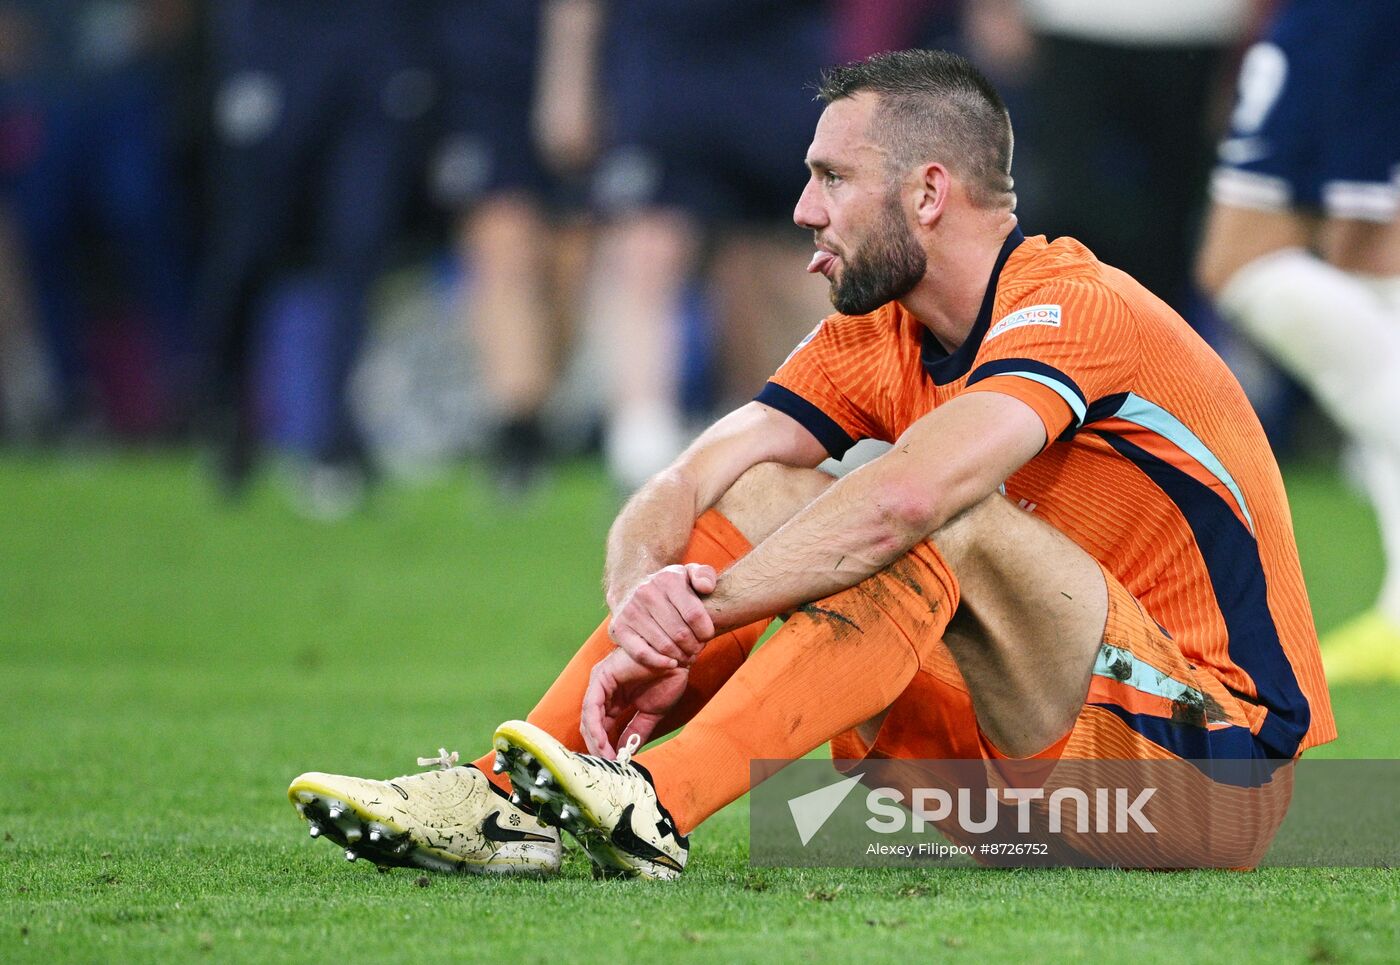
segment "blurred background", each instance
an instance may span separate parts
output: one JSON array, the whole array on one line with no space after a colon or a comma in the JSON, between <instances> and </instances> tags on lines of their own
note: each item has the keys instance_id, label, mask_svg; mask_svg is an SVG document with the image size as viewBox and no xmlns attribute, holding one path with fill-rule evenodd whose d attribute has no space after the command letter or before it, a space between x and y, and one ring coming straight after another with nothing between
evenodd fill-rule
<instances>
[{"instance_id":1,"label":"blurred background","mask_svg":"<svg viewBox=\"0 0 1400 965\"><path fill-rule=\"evenodd\" d=\"M209 950L266 961L354 940L352 956L405 957L404 947L455 957L502 899L469 883L393 892L310 845L285 799L286 781L309 768L386 777L442 746L475 758L499 721L523 715L606 611L598 586L605 534L622 498L714 415L751 396L829 308L825 279L805 274L812 238L790 222L818 109L810 87L825 64L921 44L966 52L1006 94L1017 134L1014 170L1025 232L1075 236L1166 298L1223 353L1255 401L1281 458L1318 629L1329 632L1374 606L1387 563L1370 501L1338 470L1339 433L1218 317L1191 281L1217 143L1232 113L1234 74L1275 4L1238 0L0 0L0 706L6 709L0 784L0 942L33 942L40 956L193 958ZM1333 687L1340 739L1316 756L1397 757L1400 668ZM1331 875L1312 892L1284 877L1269 899L1303 942L1344 920L1349 941L1391 948L1329 902L1349 893L1381 915L1394 888L1351 893ZM741 803L696 840L736 868L744 862L746 816ZM1102 900L1086 900L1084 918L1157 949L1160 927L1104 919ZM1191 921L1217 927L1216 893L1180 878ZM356 897L330 929L321 902L337 887ZM530 889L540 923L558 919L553 891ZM845 919L818 903L820 949ZM675 931L668 912L651 932L622 928L628 943ZM614 922L618 897L608 890L591 914ZM1320 937L1294 956L1331 957Z\"/></svg>"},{"instance_id":2,"label":"blurred background","mask_svg":"<svg viewBox=\"0 0 1400 965\"><path fill-rule=\"evenodd\" d=\"M1226 124L1240 54L1266 23L1273 4L1256 0L1129 5L1075 0L454 0L3 0L0 4L0 437L8 451L197 453L204 486L232 501L270 475L296 512L333 520L359 510L371 491L479 465L507 502L538 490L561 460L598 459L623 493L665 464L713 415L747 399L828 307L824 280L804 274L811 240L789 221L818 104L811 89L822 66L902 46L944 46L970 55L1006 93L1018 134L1014 173L1026 232L1073 235L1172 303L1225 354L1249 389L1281 453L1330 444L1327 432L1297 433L1300 394L1222 326L1190 280L1214 145Z\"/></svg>"}]
</instances>

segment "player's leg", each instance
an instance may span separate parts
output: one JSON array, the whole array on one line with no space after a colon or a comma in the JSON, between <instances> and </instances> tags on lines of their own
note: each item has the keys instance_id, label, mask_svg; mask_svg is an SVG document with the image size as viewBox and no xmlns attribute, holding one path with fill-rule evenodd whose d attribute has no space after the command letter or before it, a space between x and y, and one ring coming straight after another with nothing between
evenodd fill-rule
<instances>
[{"instance_id":1,"label":"player's leg","mask_svg":"<svg viewBox=\"0 0 1400 965\"><path fill-rule=\"evenodd\" d=\"M545 294L550 250L548 226L538 202L522 192L509 192L488 196L462 217L458 230L458 247L462 260L472 268L470 292L462 307L465 326L480 360L478 368L496 411L490 454L498 484L506 494L529 488L545 459L545 442L539 416L553 383L553 346L550 305Z\"/></svg>"},{"instance_id":2,"label":"player's leg","mask_svg":"<svg viewBox=\"0 0 1400 965\"><path fill-rule=\"evenodd\" d=\"M623 748L616 763L573 752L536 727L524 721L507 721L497 729L494 746L514 785L530 796L546 820L570 831L604 872L658 878L675 877L685 867L690 830L748 789L753 762L775 761L779 767L892 704L915 674L927 641L936 641L956 598L956 584L930 543L923 543L889 570L843 592L798 609L766 645L741 665L675 738L643 753L635 763L628 763L636 745Z\"/></svg>"},{"instance_id":3,"label":"player's leg","mask_svg":"<svg viewBox=\"0 0 1400 965\"><path fill-rule=\"evenodd\" d=\"M308 191L318 132L325 127L325 93L334 83L335 55L311 44L303 56L291 54L296 38L308 35L295 11L268 4L254 4L238 10L225 6L211 8L209 25L215 77L214 143L210 166L211 210L192 316L193 337L199 358L195 379L198 432L211 450L214 480L225 496L241 495L256 468L260 445L249 385L258 332L260 300L292 234L292 215L298 198Z\"/></svg>"},{"instance_id":4,"label":"player's leg","mask_svg":"<svg viewBox=\"0 0 1400 965\"><path fill-rule=\"evenodd\" d=\"M1257 45L1246 57L1241 70L1240 97L1212 186L1214 204L1199 265L1202 280L1224 311L1315 396L1384 480L1400 472L1400 430L1391 415L1400 405L1400 327L1391 280L1400 268L1397 225L1400 195L1392 176L1400 151L1400 67L1388 48L1400 24L1400 7L1366 0L1343 10L1320 0L1301 0L1283 10L1268 43ZM1330 678L1366 674L1364 667L1400 675L1400 612L1390 617L1378 611L1365 619L1351 641L1380 660L1346 660L1335 646L1323 645ZM1376 493L1382 524L1400 514L1399 497L1383 487ZM1390 573L1400 570L1400 559L1388 549L1400 543L1400 535L1386 533ZM1316 222L1289 212L1324 211L1328 222L1315 232ZM1321 257L1308 247L1320 241Z\"/></svg>"},{"instance_id":5,"label":"player's leg","mask_svg":"<svg viewBox=\"0 0 1400 965\"><path fill-rule=\"evenodd\" d=\"M994 496L968 511L886 570L852 588L799 609L765 647L743 664L675 739L640 754L635 768L619 768L574 754L525 723L511 721L498 729L496 743L515 779L542 802L548 816L572 831L601 866L649 876L672 877L684 865L689 830L749 789L752 761L790 761L878 714L895 702L921 668L939 659L940 640L949 628L983 731L1007 754L1030 755L1054 744L1070 730L1083 704L1108 613L1103 572L1090 556L1052 528ZM954 629L947 622L960 607L957 572L964 573L974 597Z\"/></svg>"},{"instance_id":6,"label":"player's leg","mask_svg":"<svg viewBox=\"0 0 1400 965\"><path fill-rule=\"evenodd\" d=\"M688 831L748 788L750 760L794 760L835 736L879 715L903 692L915 673L939 661L940 638L954 658L973 700L980 728L1003 754L1028 757L1055 743L1070 730L1082 706L1105 624L1107 591L1101 568L1087 553L1054 528L1015 507L998 494L969 509L885 571L851 589L801 609L728 683L676 739L640 755L682 831Z\"/></svg>"},{"instance_id":7,"label":"player's leg","mask_svg":"<svg viewBox=\"0 0 1400 965\"><path fill-rule=\"evenodd\" d=\"M811 257L810 239L791 237L790 223L781 233L756 227L731 232L715 255L711 275L716 297L716 313L722 323L720 338L725 397L736 405L753 398L795 345L832 311L828 295L829 287L803 270Z\"/></svg>"},{"instance_id":8,"label":"player's leg","mask_svg":"<svg viewBox=\"0 0 1400 965\"><path fill-rule=\"evenodd\" d=\"M682 560L709 564L721 571L786 522L801 506L811 501L832 482L832 477L815 470L790 469L772 464L761 464L747 471L720 500L715 509L700 518ZM608 618L597 627L526 718L573 751L586 750L580 731L580 711L592 668L616 647L608 634ZM770 621L765 620L728 632L709 642L691 669L687 692L656 729L655 737L665 736L689 721L742 665ZM474 762L483 772L493 772L494 751ZM492 777L502 789L510 788L504 775Z\"/></svg>"},{"instance_id":9,"label":"player's leg","mask_svg":"<svg viewBox=\"0 0 1400 965\"><path fill-rule=\"evenodd\" d=\"M728 214L730 194L711 145L694 138L694 118L678 127L673 120L693 113L681 93L705 78L655 55L654 25L620 7L611 33L627 66L618 71L605 98L612 112L612 140L593 173L593 199L608 223L600 235L590 306L593 328L608 347L609 396L604 455L612 477L630 491L670 463L686 443L679 395L683 340L680 331L687 283L697 275L707 231Z\"/></svg>"},{"instance_id":10,"label":"player's leg","mask_svg":"<svg viewBox=\"0 0 1400 965\"><path fill-rule=\"evenodd\" d=\"M530 127L536 59L540 45L538 8L505 0L454 0L439 5L432 21L437 52L443 134L431 162L431 186L436 199L456 215L456 251L467 281L458 309L462 335L474 348L476 377L485 389L492 422L487 453L492 474L503 497L518 495L539 480L548 456L540 415L554 382L557 349L550 279L558 241L547 205L553 183L538 153Z\"/></svg>"},{"instance_id":11,"label":"player's leg","mask_svg":"<svg viewBox=\"0 0 1400 965\"><path fill-rule=\"evenodd\" d=\"M518 783L541 804L545 817L569 830L603 869L654 877L673 877L685 867L689 831L765 775L750 770L756 761L781 766L894 705L896 711L915 677L947 674L937 663L950 652L960 674L955 708L926 707L921 716L928 728L955 726L972 733L980 756L1153 760L1253 756L1253 736L1239 702L1214 679L1197 673L1172 641L1090 555L1054 528L994 495L960 516L891 567L857 586L800 609L762 650L745 663L675 739L640 754L632 767L571 753L526 723L510 722L498 729L496 742ZM1173 817L1171 838L1131 858L1148 866L1251 865L1271 839L1288 803L1288 783L1269 783L1240 815L1224 823L1192 801L1241 803L1235 787L1199 781L1189 764L1178 774L1167 773L1181 814ZM1107 772L1091 768L1077 773L1095 786L1131 787L1154 774L1140 769ZM1090 838L1069 841L1082 860L1120 862L1130 859ZM1117 706L1129 717L1151 717L1161 726L1140 732L1109 708ZM915 746L949 748L958 742L919 736ZM923 696L948 692L925 685Z\"/></svg>"},{"instance_id":12,"label":"player's leg","mask_svg":"<svg viewBox=\"0 0 1400 965\"><path fill-rule=\"evenodd\" d=\"M504 412L532 417L542 403L551 383L547 364L552 352L544 333L536 323L548 314L538 281L545 276L544 242L546 238L546 224L536 201L515 193L495 196L482 201L459 225L459 246L474 272L472 297L466 311L482 361L482 373L491 394Z\"/></svg>"},{"instance_id":13,"label":"player's leg","mask_svg":"<svg viewBox=\"0 0 1400 965\"><path fill-rule=\"evenodd\" d=\"M1394 483L1400 475L1400 427L1392 415L1400 405L1400 297L1396 293L1396 275L1400 273L1400 229L1395 221L1380 223L1354 218L1328 220L1319 232L1326 260L1302 247L1313 226L1299 217L1216 204L1212 211L1201 263L1203 279L1213 287L1222 309L1315 396L1321 406L1347 434L1358 451L1368 492L1377 510L1387 561L1386 573L1377 606L1323 640L1329 680L1400 677L1400 494Z\"/></svg>"},{"instance_id":14,"label":"player's leg","mask_svg":"<svg viewBox=\"0 0 1400 965\"><path fill-rule=\"evenodd\" d=\"M559 841L555 830L541 830L503 774L495 773L493 751L468 766L454 767L456 756L443 760L443 769L384 782L316 772L301 775L290 785L289 798L310 825L313 838L323 836L347 849L347 858L363 857L382 865L414 865L430 869L512 873L552 871L559 864ZM723 497L715 510L701 516L683 559L724 568L784 523L799 506L816 497L832 478L811 470L785 470L766 464L747 472ZM529 715L531 724L569 749L580 752L586 748L579 732L580 710L592 667L614 649L605 621L591 635ZM687 722L743 663L769 621L761 621L713 639L691 669L688 691L656 729L659 737Z\"/></svg>"},{"instance_id":15,"label":"player's leg","mask_svg":"<svg viewBox=\"0 0 1400 965\"><path fill-rule=\"evenodd\" d=\"M54 416L57 398L50 366L36 329L37 319L25 261L27 257L10 204L0 205L0 439L33 439Z\"/></svg>"},{"instance_id":16,"label":"player's leg","mask_svg":"<svg viewBox=\"0 0 1400 965\"><path fill-rule=\"evenodd\" d=\"M317 223L312 270L326 299L330 323L320 358L298 358L299 372L308 390L306 410L311 428L305 460L296 479L298 509L314 518L337 519L355 511L366 497L372 478L368 454L351 405L351 382L369 324L370 296L406 201L409 123L387 114L380 105L405 58L402 50L388 47L361 65L362 76L324 148L315 200ZM380 35L368 23L363 29L367 35Z\"/></svg>"},{"instance_id":17,"label":"player's leg","mask_svg":"<svg viewBox=\"0 0 1400 965\"><path fill-rule=\"evenodd\" d=\"M1400 218L1387 221L1363 220L1351 218L1329 218L1321 228L1321 252L1329 263L1367 282L1391 309L1400 309L1400 286L1395 283L1400 280Z\"/></svg>"},{"instance_id":18,"label":"player's leg","mask_svg":"<svg viewBox=\"0 0 1400 965\"><path fill-rule=\"evenodd\" d=\"M1042 844L1052 863L1162 868L1256 866L1273 838L1288 806L1292 780L1282 760L1261 760L1245 704L1208 671L1198 667L1120 582L1106 574L1107 606L1105 625L1082 705L1069 732L1028 759L1007 760L989 738L965 677L942 668L920 673L890 709L878 731L865 726L833 739L833 756L846 773L859 773L870 786L900 789L909 801L917 789L940 788L951 794L972 792L974 799L1002 787L1041 787L1044 797L1029 813L1030 826L1011 840ZM1107 787L1124 789L1130 800L1149 790L1146 816L1154 832L1132 825L1113 834L1096 833L1084 812L1065 814L1063 824L1051 819L1062 812L1041 806L1063 788L1070 795ZM952 819L937 825L956 844L988 843L988 836L971 836ZM959 631L950 626L945 642Z\"/></svg>"},{"instance_id":19,"label":"player's leg","mask_svg":"<svg viewBox=\"0 0 1400 965\"><path fill-rule=\"evenodd\" d=\"M682 294L699 250L700 229L691 217L677 209L649 208L621 215L603 231L599 246L595 290L589 302L599 332L613 354L607 375L611 382L605 449L609 470L619 484L631 491L670 462L685 444L678 402L679 339L676 326L681 313Z\"/></svg>"},{"instance_id":20,"label":"player's leg","mask_svg":"<svg viewBox=\"0 0 1400 965\"><path fill-rule=\"evenodd\" d=\"M1400 473L1400 426L1392 417L1400 402L1400 296L1395 295L1396 275L1400 273L1400 231L1394 222L1384 224L1353 219L1329 219L1320 232L1327 261L1301 246L1310 226L1289 215L1216 205L1212 211L1202 263L1204 281L1214 286L1221 308L1300 382L1308 387L1323 409L1342 427L1358 450L1367 489L1376 508L1387 559L1386 575L1377 606L1323 641L1329 680L1400 677L1400 495L1393 482Z\"/></svg>"},{"instance_id":21,"label":"player's leg","mask_svg":"<svg viewBox=\"0 0 1400 965\"><path fill-rule=\"evenodd\" d=\"M80 426L98 416L91 375L82 350L86 334L80 330L81 307L72 281L76 231L81 205L79 163L87 150L83 145L85 126L90 126L75 109L65 108L64 99L48 97L27 108L33 111L45 134L32 151L20 156L10 176L6 200L26 262L26 279L32 287L36 346L46 355L56 395L56 428L63 431Z\"/></svg>"},{"instance_id":22,"label":"player's leg","mask_svg":"<svg viewBox=\"0 0 1400 965\"><path fill-rule=\"evenodd\" d=\"M1101 642L1107 614L1107 592L1102 569L1091 556L1057 529L996 495L963 514L937 532L933 540L958 576L962 602L942 637L970 691L982 731L1002 754L1028 758L1067 734L1082 706L1094 658Z\"/></svg>"},{"instance_id":23,"label":"player's leg","mask_svg":"<svg viewBox=\"0 0 1400 965\"><path fill-rule=\"evenodd\" d=\"M1386 562L1385 572L1375 606L1327 634L1323 640L1323 654L1329 680L1335 683L1351 680L1400 679L1400 448L1354 442L1352 448L1355 467L1375 510ZM1367 287L1389 314L1391 328L1400 339L1400 217L1384 224L1370 221L1330 219L1322 230L1322 250L1327 260Z\"/></svg>"},{"instance_id":24,"label":"player's leg","mask_svg":"<svg viewBox=\"0 0 1400 965\"><path fill-rule=\"evenodd\" d=\"M774 61L752 80L751 88L760 103L738 102L719 106L708 130L698 138L704 150L694 163L707 170L724 172L713 179L722 183L729 201L710 266L723 398L736 405L754 397L796 344L832 311L826 280L804 270L812 257L811 238L792 230L791 199L800 195L807 172L790 162L805 153L818 113L806 85L826 58L824 43L808 46L798 35L790 40L790 57ZM791 11L794 22L808 19L812 14ZM811 63L811 71L803 75L803 63Z\"/></svg>"}]
</instances>

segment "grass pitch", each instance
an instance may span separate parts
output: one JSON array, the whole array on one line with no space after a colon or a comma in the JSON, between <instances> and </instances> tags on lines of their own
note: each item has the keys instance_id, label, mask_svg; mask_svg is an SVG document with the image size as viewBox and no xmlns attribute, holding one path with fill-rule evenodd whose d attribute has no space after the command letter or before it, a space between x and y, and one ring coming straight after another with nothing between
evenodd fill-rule
<instances>
[{"instance_id":1,"label":"grass pitch","mask_svg":"<svg viewBox=\"0 0 1400 965\"><path fill-rule=\"evenodd\" d=\"M334 848L310 840L283 795L291 776L311 768L383 777L415 770L414 757L444 745L474 756L500 720L523 713L604 611L598 588L603 535L616 503L598 472L576 467L531 506L506 511L472 478L380 494L368 515L333 527L298 521L269 489L234 511L213 505L186 459L121 457L83 462L12 458L0 462L0 704L5 710L0 766L0 961L303 958L334 960L967 960L1394 960L1400 953L1400 873L1392 870L1272 869L1249 874L967 870L877 871L750 869L744 801L724 811L694 835L690 869L679 883L592 882L583 856L572 851L559 880L500 881L348 866ZM1368 604L1378 580L1379 548L1368 511L1326 471L1293 471L1288 483L1319 626L1327 628ZM1400 688L1372 686L1334 692L1343 739L1318 753L1342 757L1397 757Z\"/></svg>"}]
</instances>

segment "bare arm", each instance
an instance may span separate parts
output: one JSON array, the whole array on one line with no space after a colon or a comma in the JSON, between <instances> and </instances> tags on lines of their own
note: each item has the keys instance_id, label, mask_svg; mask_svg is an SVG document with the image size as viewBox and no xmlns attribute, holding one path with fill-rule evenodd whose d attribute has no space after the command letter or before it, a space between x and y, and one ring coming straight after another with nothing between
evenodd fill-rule
<instances>
[{"instance_id":1,"label":"bare arm","mask_svg":"<svg viewBox=\"0 0 1400 965\"><path fill-rule=\"evenodd\" d=\"M1029 405L1006 395L981 391L954 399L912 424L890 451L837 482L721 576L704 603L717 633L840 591L882 570L959 513L985 498L1045 446L1045 429Z\"/></svg>"}]
</instances>

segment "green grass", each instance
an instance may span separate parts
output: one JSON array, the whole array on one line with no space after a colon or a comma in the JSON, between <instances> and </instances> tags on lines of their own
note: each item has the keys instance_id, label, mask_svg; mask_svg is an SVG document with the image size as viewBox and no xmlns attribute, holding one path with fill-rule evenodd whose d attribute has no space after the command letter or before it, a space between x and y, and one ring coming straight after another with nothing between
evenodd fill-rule
<instances>
[{"instance_id":1,"label":"green grass","mask_svg":"<svg viewBox=\"0 0 1400 965\"><path fill-rule=\"evenodd\" d=\"M1400 878L1391 870L1272 869L1250 873L751 870L743 801L721 813L695 835L690 869L679 883L594 882L576 853L555 881L508 881L376 872L308 839L282 795L290 777L309 768L383 776L415 770L413 758L444 745L475 753L498 721L525 709L604 611L597 590L602 538L615 506L601 476L586 467L566 471L549 497L512 513L494 504L478 481L466 477L380 495L368 515L335 527L295 519L270 487L233 512L212 504L185 459L121 457L83 462L12 458L0 462L0 921L0 961L213 959L808 960L1191 960L1224 956L1275 961L1392 960L1400 949ZM1367 604L1378 582L1379 548L1367 510L1325 471L1290 474L1297 528L1320 627L1329 627ZM1396 688L1374 686L1335 693L1343 739L1323 751L1334 756L1397 757Z\"/></svg>"}]
</instances>

